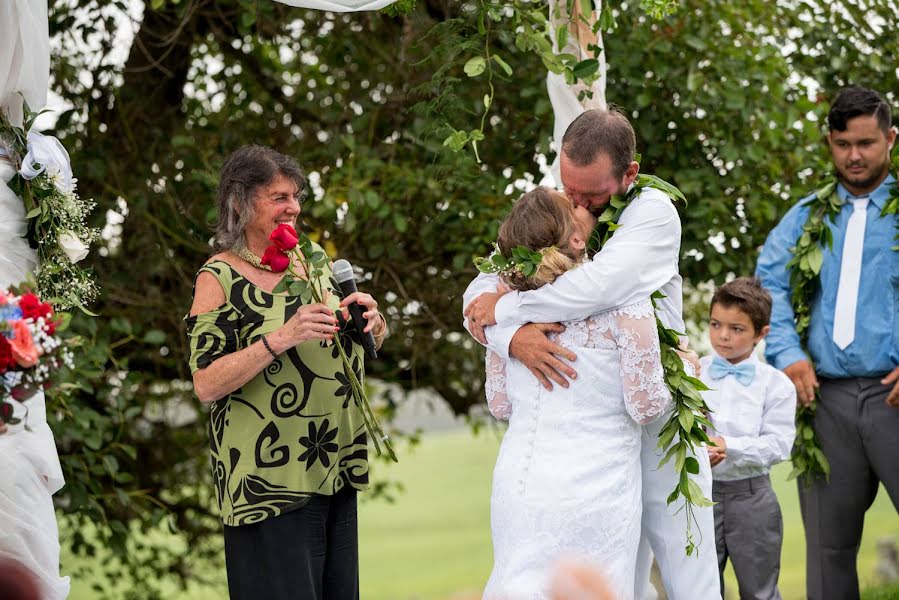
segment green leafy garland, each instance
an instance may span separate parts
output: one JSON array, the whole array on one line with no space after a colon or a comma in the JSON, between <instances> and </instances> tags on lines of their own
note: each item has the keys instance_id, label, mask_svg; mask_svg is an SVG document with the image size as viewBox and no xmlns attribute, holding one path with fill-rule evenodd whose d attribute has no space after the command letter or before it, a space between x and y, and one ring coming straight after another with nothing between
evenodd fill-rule
<instances>
[{"instance_id":1,"label":"green leafy garland","mask_svg":"<svg viewBox=\"0 0 899 600\"><path fill-rule=\"evenodd\" d=\"M809 203L809 213L800 237L790 251L793 256L786 266L790 270L791 300L796 331L806 354L811 316L811 304L820 284L819 279L820 271L823 264L824 248L831 249L833 244L832 232L827 222L833 222L843 205L836 192L838 180L833 176L816 191ZM798 405L796 417L796 438L791 454L793 469L789 478L804 477L809 484L813 476L823 476L829 480L830 465L821 448L814 426L814 417L820 392L816 391L814 401L808 406ZM899 214L899 185L894 184L888 199L881 212L881 217ZM892 160L892 171L899 174L899 157ZM897 219L897 231L896 240L899 240L899 219ZM893 251L899 250L899 244L892 246Z\"/></svg>"},{"instance_id":2,"label":"green leafy garland","mask_svg":"<svg viewBox=\"0 0 899 600\"><path fill-rule=\"evenodd\" d=\"M34 113L25 103L23 127L13 127L4 115L0 114L0 148L4 149L17 172L9 183L10 188L24 201L29 241L37 251L38 267L36 271L38 294L60 310L77 307L87 314L96 316L85 307L97 298L99 290L92 273L76 264L86 254L91 243L99 239L100 231L87 225L87 220L95 207L94 201L81 199L75 191L74 178L70 188L60 186L58 176L45 170L30 180L18 173L29 150L28 134L40 113Z\"/></svg>"},{"instance_id":3,"label":"green leafy garland","mask_svg":"<svg viewBox=\"0 0 899 600\"><path fill-rule=\"evenodd\" d=\"M697 545L693 537L692 524L696 522L694 507L708 507L713 505L690 475L698 475L700 466L695 456L695 447L712 444L704 428L713 426L706 416L710 411L700 393L709 389L701 380L686 374L683 361L678 353L682 333L665 326L658 317L657 301L666 296L657 290L652 295L660 341L661 359L666 383L672 395L674 410L660 432L658 448L665 453L659 464L660 468L674 458L679 483L666 499L669 506L683 496L683 509L687 520L687 543L685 549L688 556L697 550ZM627 205L645 188L654 188L666 194L674 202L687 200L678 188L653 175L639 174L631 188L623 197L613 196L609 205L601 215L591 238L591 247L598 252L619 227L618 222Z\"/></svg>"}]
</instances>

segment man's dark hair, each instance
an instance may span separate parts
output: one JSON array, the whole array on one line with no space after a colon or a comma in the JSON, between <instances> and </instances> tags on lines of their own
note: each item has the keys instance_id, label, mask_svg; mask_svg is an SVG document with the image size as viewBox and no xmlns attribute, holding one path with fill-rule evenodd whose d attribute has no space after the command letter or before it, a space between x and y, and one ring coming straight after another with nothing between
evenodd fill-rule
<instances>
[{"instance_id":1,"label":"man's dark hair","mask_svg":"<svg viewBox=\"0 0 899 600\"><path fill-rule=\"evenodd\" d=\"M859 116L876 116L879 128L888 136L891 123L891 112L889 104L879 93L871 89L859 87L848 87L842 89L833 101L828 117L828 123L830 131L845 131L849 120Z\"/></svg>"},{"instance_id":2,"label":"man's dark hair","mask_svg":"<svg viewBox=\"0 0 899 600\"><path fill-rule=\"evenodd\" d=\"M727 307L737 308L749 317L757 335L765 325L770 325L770 320L772 308L772 300L770 294L761 284L760 280L756 277L740 277L722 285L715 292L711 301L710 310L717 304Z\"/></svg>"},{"instance_id":3,"label":"man's dark hair","mask_svg":"<svg viewBox=\"0 0 899 600\"><path fill-rule=\"evenodd\" d=\"M629 165L634 160L636 143L634 130L626 116L615 107L606 111L595 109L586 111L580 115L569 125L562 139L562 152L575 166L582 167L594 163L602 152L608 154L612 161L616 177L623 176Z\"/></svg>"}]
</instances>

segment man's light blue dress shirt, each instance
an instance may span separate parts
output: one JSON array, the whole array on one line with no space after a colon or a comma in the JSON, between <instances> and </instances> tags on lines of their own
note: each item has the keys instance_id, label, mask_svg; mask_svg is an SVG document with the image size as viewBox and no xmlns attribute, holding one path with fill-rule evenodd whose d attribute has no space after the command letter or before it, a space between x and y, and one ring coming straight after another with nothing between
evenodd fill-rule
<instances>
[{"instance_id":1,"label":"man's light blue dress shirt","mask_svg":"<svg viewBox=\"0 0 899 600\"><path fill-rule=\"evenodd\" d=\"M838 289L844 240L848 221L853 210L852 195L840 184L836 190L844 204L831 227L833 234L833 245L831 249L824 248L824 260L820 275L820 288L812 303L808 348L818 374L833 378L880 376L899 366L899 252L890 249L895 245L897 215L879 216L896 181L890 174L879 187L868 195L862 264L857 305L854 342L841 351L832 340L836 299ZM765 355L769 362L781 370L795 362L806 358L795 329L791 301L790 273L786 266L792 257L790 250L798 240L808 216L811 196L794 205L769 235L759 256L756 273L772 296L773 306L770 333L766 339Z\"/></svg>"}]
</instances>

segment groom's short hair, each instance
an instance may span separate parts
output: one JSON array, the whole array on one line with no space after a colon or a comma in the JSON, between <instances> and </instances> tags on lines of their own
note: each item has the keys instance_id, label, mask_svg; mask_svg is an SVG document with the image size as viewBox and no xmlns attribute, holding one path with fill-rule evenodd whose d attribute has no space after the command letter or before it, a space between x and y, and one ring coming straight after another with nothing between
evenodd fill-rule
<instances>
[{"instance_id":1,"label":"groom's short hair","mask_svg":"<svg viewBox=\"0 0 899 600\"><path fill-rule=\"evenodd\" d=\"M602 153L608 154L613 163L616 178L623 176L629 165L634 160L636 144L634 129L625 115L618 108L612 107L608 110L594 109L585 111L570 124L562 139L562 151L575 166L582 167L594 163Z\"/></svg>"}]
</instances>

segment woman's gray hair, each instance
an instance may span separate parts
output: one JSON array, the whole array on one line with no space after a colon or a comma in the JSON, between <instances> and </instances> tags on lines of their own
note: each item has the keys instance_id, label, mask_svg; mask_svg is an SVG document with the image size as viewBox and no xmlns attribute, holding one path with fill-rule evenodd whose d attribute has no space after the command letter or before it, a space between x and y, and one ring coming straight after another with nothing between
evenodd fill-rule
<instances>
[{"instance_id":1,"label":"woman's gray hair","mask_svg":"<svg viewBox=\"0 0 899 600\"><path fill-rule=\"evenodd\" d=\"M295 182L301 199L306 195L306 180L301 169L295 160L268 147L259 145L247 145L238 149L227 158L221 170L218 192L218 217L213 245L216 252L238 249L245 246L245 229L254 216L254 197L258 189L272 183L279 174Z\"/></svg>"}]
</instances>

